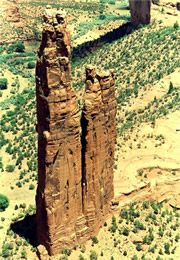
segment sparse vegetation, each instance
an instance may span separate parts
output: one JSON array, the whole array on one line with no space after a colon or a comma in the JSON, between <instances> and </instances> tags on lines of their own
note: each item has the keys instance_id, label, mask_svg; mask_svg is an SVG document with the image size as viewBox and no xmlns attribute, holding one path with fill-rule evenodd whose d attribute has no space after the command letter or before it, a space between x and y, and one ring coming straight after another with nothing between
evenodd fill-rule
<instances>
[{"instance_id":1,"label":"sparse vegetation","mask_svg":"<svg viewBox=\"0 0 180 260\"><path fill-rule=\"evenodd\" d=\"M4 211L9 205L9 200L5 195L1 194L0 195L0 212Z\"/></svg>"},{"instance_id":2,"label":"sparse vegetation","mask_svg":"<svg viewBox=\"0 0 180 260\"><path fill-rule=\"evenodd\" d=\"M102 0L98 3L91 1L87 2L65 1L41 1L37 0L26 3L22 1L18 4L22 16L29 24L22 29L14 27L9 30L11 23L9 23L8 31L13 31L16 41L0 45L0 64L2 69L0 77L0 105L1 109L0 118L0 147L2 152L0 156L0 172L2 179L6 177L13 182L2 190L7 189L7 196L0 194L0 214L5 214L11 208L15 209L11 218L2 215L0 229L7 236L1 235L4 240L0 253L0 258L7 259L15 258L20 259L28 259L29 248L35 254L36 248L20 234L7 227L10 221L12 225L22 221L27 217L35 214L35 207L30 205L27 199L21 202L11 199L12 194L27 192L34 199L32 195L36 190L37 176L37 136L35 127L36 123L35 81L34 72L36 57L37 42L23 42L23 38L40 40L42 19L40 17L45 5L50 3L54 7L65 7L70 15L70 23L73 27L72 38L77 40L89 32L108 29L109 24L129 21L129 14L118 14L118 11L129 10L128 1L116 1ZM165 76L172 75L180 65L178 57L179 37L180 29L177 21L170 27L164 27L162 19L160 28L157 23L142 27L132 33L110 43L105 44L89 54L85 51L86 57L73 56L72 65L72 75L73 85L77 92L80 109L85 76L85 65L89 63L97 65L98 69L116 69L115 78L118 108L117 115L118 140L116 146L117 152L114 168L119 173L119 158L125 156L130 151L134 152L152 148L156 151L162 147L166 150L169 140L164 133L156 132L159 120L166 120L168 116L180 110L179 86L170 78L168 88L164 88ZM143 203L132 203L128 206L120 210L119 216L115 214L111 219L104 222L104 235L95 237L90 241L90 246L83 245L76 249L78 259L104 259L108 255L109 259L114 259L124 257L128 259L157 259L170 258L176 256L177 249L180 238L179 229L179 211L172 210L161 204L144 201ZM168 176L174 178L179 176L179 170L174 168L167 170L151 167L144 169L142 165L134 172L139 182L149 182L152 176L158 178ZM74 259L73 250L65 249L60 259ZM143 97L152 89L156 92L149 101L143 102ZM151 129L141 137L139 128ZM2 39L7 39L7 31L2 32ZM158 94L155 90L159 85L163 85ZM161 11L163 15L167 14L164 6ZM153 156L155 161L158 157L158 152ZM32 11L36 10L32 16ZM143 158L138 158L139 162ZM9 198L11 203L9 208Z\"/></svg>"}]
</instances>

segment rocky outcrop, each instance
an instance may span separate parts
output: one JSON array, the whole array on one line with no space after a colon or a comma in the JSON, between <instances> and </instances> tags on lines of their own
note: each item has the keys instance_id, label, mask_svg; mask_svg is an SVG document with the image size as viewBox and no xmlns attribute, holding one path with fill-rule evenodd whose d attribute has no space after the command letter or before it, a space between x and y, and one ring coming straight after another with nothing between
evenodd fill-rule
<instances>
[{"instance_id":1,"label":"rocky outcrop","mask_svg":"<svg viewBox=\"0 0 180 260\"><path fill-rule=\"evenodd\" d=\"M20 21L20 17L19 8L15 5L9 4L6 10L6 20L10 22L19 23Z\"/></svg>"},{"instance_id":2,"label":"rocky outcrop","mask_svg":"<svg viewBox=\"0 0 180 260\"><path fill-rule=\"evenodd\" d=\"M131 16L131 22L133 26L133 27L137 28L140 24L149 24L151 19L150 12L151 0L131 0L129 1Z\"/></svg>"},{"instance_id":3,"label":"rocky outcrop","mask_svg":"<svg viewBox=\"0 0 180 260\"><path fill-rule=\"evenodd\" d=\"M97 232L104 218L108 211L110 203L114 195L113 188L113 175L114 151L116 136L116 122L115 118L116 114L116 104L114 80L114 73L113 71L97 73L95 67L90 65L86 67L86 85L84 97L84 105L82 115L82 160L83 174L82 178L83 188L83 212L86 218L90 234L97 233Z\"/></svg>"},{"instance_id":4,"label":"rocky outcrop","mask_svg":"<svg viewBox=\"0 0 180 260\"><path fill-rule=\"evenodd\" d=\"M82 137L80 141L80 115L75 93L71 84L71 69L70 64L71 54L70 47L71 43L70 34L66 27L66 12L62 10L51 9L49 5L44 14L44 20L42 42L38 52L36 71L36 86L38 130L38 186L36 199L37 209L37 227L38 253L40 258L45 259L48 251L48 255L56 255L64 248L72 248L76 244L82 244L93 235L97 233L100 226L110 207L110 202L113 197L113 174L114 152L116 133L116 124L115 120L116 110L116 105L114 81L114 71L100 73L96 73L94 67L88 66L86 70L87 77L82 118Z\"/></svg>"},{"instance_id":5,"label":"rocky outcrop","mask_svg":"<svg viewBox=\"0 0 180 260\"><path fill-rule=\"evenodd\" d=\"M75 92L71 85L70 49L71 41L70 34L66 27L66 15L64 11L59 11L49 8L45 10L42 41L38 54L36 73L37 97L38 136L38 179L37 202L37 230L38 244L44 245L51 256L60 252L61 248L71 248L77 241L76 236L76 232L84 232L85 222L83 218L79 221L78 217L82 215L81 169L81 154L80 131L80 117ZM83 226L78 222L83 222Z\"/></svg>"}]
</instances>

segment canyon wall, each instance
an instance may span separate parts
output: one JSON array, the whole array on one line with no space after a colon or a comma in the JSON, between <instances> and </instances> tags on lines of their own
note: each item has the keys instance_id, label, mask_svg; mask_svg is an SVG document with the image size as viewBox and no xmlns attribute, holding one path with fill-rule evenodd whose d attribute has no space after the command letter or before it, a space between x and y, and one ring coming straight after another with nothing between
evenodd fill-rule
<instances>
[{"instance_id":1,"label":"canyon wall","mask_svg":"<svg viewBox=\"0 0 180 260\"><path fill-rule=\"evenodd\" d=\"M83 243L89 239L98 232L99 228L103 223L106 216L109 211L110 202L113 197L113 174L114 152L116 133L116 123L115 119L116 111L116 105L114 81L114 71L107 72L96 73L95 68L91 66L86 67L86 74L87 78L84 99L84 106L82 116L82 121L80 121L80 114L76 97L71 81L71 68L70 64L71 56L71 41L70 34L66 27L66 15L65 11L53 9L48 6L44 14L44 19L42 41L38 53L36 69L36 89L38 130L38 186L36 199L37 211L37 240L39 247L39 255L41 259L47 259L47 254L56 255L60 253L63 248L73 248L74 245Z\"/></svg>"},{"instance_id":2,"label":"canyon wall","mask_svg":"<svg viewBox=\"0 0 180 260\"><path fill-rule=\"evenodd\" d=\"M130 9L131 15L131 22L133 26L133 27L137 28L140 24L149 24L150 22L151 16L150 14L151 0L129 0Z\"/></svg>"},{"instance_id":3,"label":"canyon wall","mask_svg":"<svg viewBox=\"0 0 180 260\"><path fill-rule=\"evenodd\" d=\"M116 104L114 80L114 73L113 71L97 73L95 67L90 65L86 67L86 85L84 97L84 104L81 121L82 123L82 168L83 172L82 176L83 188L83 212L86 218L89 231L92 235L98 231L100 226L103 223L104 217L108 212L109 206L114 194L113 183L113 173L114 155L116 135Z\"/></svg>"}]
</instances>

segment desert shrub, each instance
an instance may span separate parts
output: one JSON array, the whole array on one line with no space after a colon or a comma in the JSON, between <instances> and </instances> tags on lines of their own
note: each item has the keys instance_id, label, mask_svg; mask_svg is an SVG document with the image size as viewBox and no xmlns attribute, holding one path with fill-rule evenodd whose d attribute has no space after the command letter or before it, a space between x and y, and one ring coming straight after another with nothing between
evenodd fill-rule
<instances>
[{"instance_id":1,"label":"desert shrub","mask_svg":"<svg viewBox=\"0 0 180 260\"><path fill-rule=\"evenodd\" d=\"M127 252L126 249L123 253L124 256L127 256Z\"/></svg>"},{"instance_id":2,"label":"desert shrub","mask_svg":"<svg viewBox=\"0 0 180 260\"><path fill-rule=\"evenodd\" d=\"M84 260L84 258L80 253L79 258L79 260Z\"/></svg>"},{"instance_id":3,"label":"desert shrub","mask_svg":"<svg viewBox=\"0 0 180 260\"><path fill-rule=\"evenodd\" d=\"M15 165L7 165L6 167L6 171L9 172L13 172L15 168Z\"/></svg>"},{"instance_id":4,"label":"desert shrub","mask_svg":"<svg viewBox=\"0 0 180 260\"><path fill-rule=\"evenodd\" d=\"M34 184L30 184L29 186L29 190L33 190L35 187L35 185Z\"/></svg>"},{"instance_id":5,"label":"desert shrub","mask_svg":"<svg viewBox=\"0 0 180 260\"><path fill-rule=\"evenodd\" d=\"M69 249L66 249L62 250L62 253L68 256L70 256L72 252L73 251Z\"/></svg>"},{"instance_id":6,"label":"desert shrub","mask_svg":"<svg viewBox=\"0 0 180 260\"><path fill-rule=\"evenodd\" d=\"M115 233L117 229L117 225L115 224L114 223L111 227L111 232Z\"/></svg>"},{"instance_id":7,"label":"desert shrub","mask_svg":"<svg viewBox=\"0 0 180 260\"><path fill-rule=\"evenodd\" d=\"M169 255L170 253L169 248L170 250L170 244L169 243L165 243L164 247L165 249L165 253Z\"/></svg>"},{"instance_id":8,"label":"desert shrub","mask_svg":"<svg viewBox=\"0 0 180 260\"><path fill-rule=\"evenodd\" d=\"M101 20L105 20L106 19L106 15L102 14L100 15L99 16L100 21Z\"/></svg>"},{"instance_id":9,"label":"desert shrub","mask_svg":"<svg viewBox=\"0 0 180 260\"><path fill-rule=\"evenodd\" d=\"M141 176L143 175L143 170L138 170L138 175Z\"/></svg>"},{"instance_id":10,"label":"desert shrub","mask_svg":"<svg viewBox=\"0 0 180 260\"><path fill-rule=\"evenodd\" d=\"M123 208L120 213L121 218L128 219L128 210L125 208Z\"/></svg>"},{"instance_id":11,"label":"desert shrub","mask_svg":"<svg viewBox=\"0 0 180 260\"><path fill-rule=\"evenodd\" d=\"M175 237L175 241L178 242L180 238L180 235L178 233Z\"/></svg>"},{"instance_id":12,"label":"desert shrub","mask_svg":"<svg viewBox=\"0 0 180 260\"><path fill-rule=\"evenodd\" d=\"M16 184L17 187L21 188L22 186L21 182L18 181Z\"/></svg>"},{"instance_id":13,"label":"desert shrub","mask_svg":"<svg viewBox=\"0 0 180 260\"><path fill-rule=\"evenodd\" d=\"M24 43L20 42L19 42L12 44L8 46L7 51L7 53L18 52L22 53L23 51L24 53L25 49Z\"/></svg>"},{"instance_id":14,"label":"desert shrub","mask_svg":"<svg viewBox=\"0 0 180 260\"><path fill-rule=\"evenodd\" d=\"M136 245L136 249L137 251L141 251L142 249L142 247L140 243L139 243Z\"/></svg>"},{"instance_id":15,"label":"desert shrub","mask_svg":"<svg viewBox=\"0 0 180 260\"><path fill-rule=\"evenodd\" d=\"M170 82L169 87L168 94L171 94L173 90L174 89L173 84L174 83Z\"/></svg>"},{"instance_id":16,"label":"desert shrub","mask_svg":"<svg viewBox=\"0 0 180 260\"><path fill-rule=\"evenodd\" d=\"M122 233L124 236L128 236L129 234L129 230L126 228L125 227Z\"/></svg>"},{"instance_id":17,"label":"desert shrub","mask_svg":"<svg viewBox=\"0 0 180 260\"><path fill-rule=\"evenodd\" d=\"M1 194L0 195L0 212L4 211L9 205L9 200L5 195Z\"/></svg>"},{"instance_id":18,"label":"desert shrub","mask_svg":"<svg viewBox=\"0 0 180 260\"><path fill-rule=\"evenodd\" d=\"M173 27L175 28L173 29L178 29L179 27L179 25L177 21L175 22Z\"/></svg>"},{"instance_id":19,"label":"desert shrub","mask_svg":"<svg viewBox=\"0 0 180 260\"><path fill-rule=\"evenodd\" d=\"M1 78L0 81L0 90L8 89L7 88L7 86L8 82L6 78Z\"/></svg>"},{"instance_id":20,"label":"desert shrub","mask_svg":"<svg viewBox=\"0 0 180 260\"><path fill-rule=\"evenodd\" d=\"M82 253L84 253L86 251L86 247L83 245L81 245L80 248Z\"/></svg>"},{"instance_id":21,"label":"desert shrub","mask_svg":"<svg viewBox=\"0 0 180 260\"><path fill-rule=\"evenodd\" d=\"M144 201L142 205L143 205L143 209L148 209L149 207L149 203L146 201Z\"/></svg>"},{"instance_id":22,"label":"desert shrub","mask_svg":"<svg viewBox=\"0 0 180 260\"><path fill-rule=\"evenodd\" d=\"M92 237L92 241L95 245L96 244L99 242L96 236L94 236Z\"/></svg>"},{"instance_id":23,"label":"desert shrub","mask_svg":"<svg viewBox=\"0 0 180 260\"><path fill-rule=\"evenodd\" d=\"M27 65L28 70L29 69L31 69L35 68L35 62L31 61L29 61Z\"/></svg>"},{"instance_id":24,"label":"desert shrub","mask_svg":"<svg viewBox=\"0 0 180 260\"><path fill-rule=\"evenodd\" d=\"M90 260L97 260L97 253L95 251L91 251L90 258Z\"/></svg>"},{"instance_id":25,"label":"desert shrub","mask_svg":"<svg viewBox=\"0 0 180 260\"><path fill-rule=\"evenodd\" d=\"M109 4L114 5L115 5L115 1L111 0L109 2Z\"/></svg>"},{"instance_id":26,"label":"desert shrub","mask_svg":"<svg viewBox=\"0 0 180 260\"><path fill-rule=\"evenodd\" d=\"M11 255L11 251L9 251L13 249L13 244L11 243L5 243L4 245L3 243L2 249L2 253L1 254L3 258L6 258L10 256Z\"/></svg>"},{"instance_id":27,"label":"desert shrub","mask_svg":"<svg viewBox=\"0 0 180 260\"><path fill-rule=\"evenodd\" d=\"M0 52L1 54L4 50L5 49L4 46L0 46Z\"/></svg>"},{"instance_id":28,"label":"desert shrub","mask_svg":"<svg viewBox=\"0 0 180 260\"><path fill-rule=\"evenodd\" d=\"M27 258L26 248L25 250L24 246L21 252L21 257L25 259Z\"/></svg>"}]
</instances>

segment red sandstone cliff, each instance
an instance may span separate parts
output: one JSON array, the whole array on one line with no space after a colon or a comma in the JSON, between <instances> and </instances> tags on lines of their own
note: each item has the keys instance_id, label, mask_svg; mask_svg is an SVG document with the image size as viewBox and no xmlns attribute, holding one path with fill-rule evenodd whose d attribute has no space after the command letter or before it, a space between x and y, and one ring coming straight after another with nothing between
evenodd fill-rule
<instances>
[{"instance_id":1,"label":"red sandstone cliff","mask_svg":"<svg viewBox=\"0 0 180 260\"><path fill-rule=\"evenodd\" d=\"M75 92L71 86L70 49L71 41L69 32L66 28L66 15L64 11L58 11L55 9L45 9L42 42L38 54L36 73L37 97L38 136L38 179L37 202L37 233L38 243L44 245L48 251L50 255L58 254L62 248L70 248L76 241L76 234L81 237L81 227L83 233L85 228L85 219L81 218L82 210L81 171L81 156L80 131L80 117Z\"/></svg>"},{"instance_id":2,"label":"red sandstone cliff","mask_svg":"<svg viewBox=\"0 0 180 260\"><path fill-rule=\"evenodd\" d=\"M114 71L98 73L97 74L94 66L86 66L86 87L84 97L84 104L82 116L82 143L83 151L82 149L83 185L83 212L86 218L88 227L90 228L89 232L93 235L93 233L97 233L104 220L104 216L108 213L109 206L114 194L113 187L113 175L114 151L116 136L116 104L114 80Z\"/></svg>"}]
</instances>

